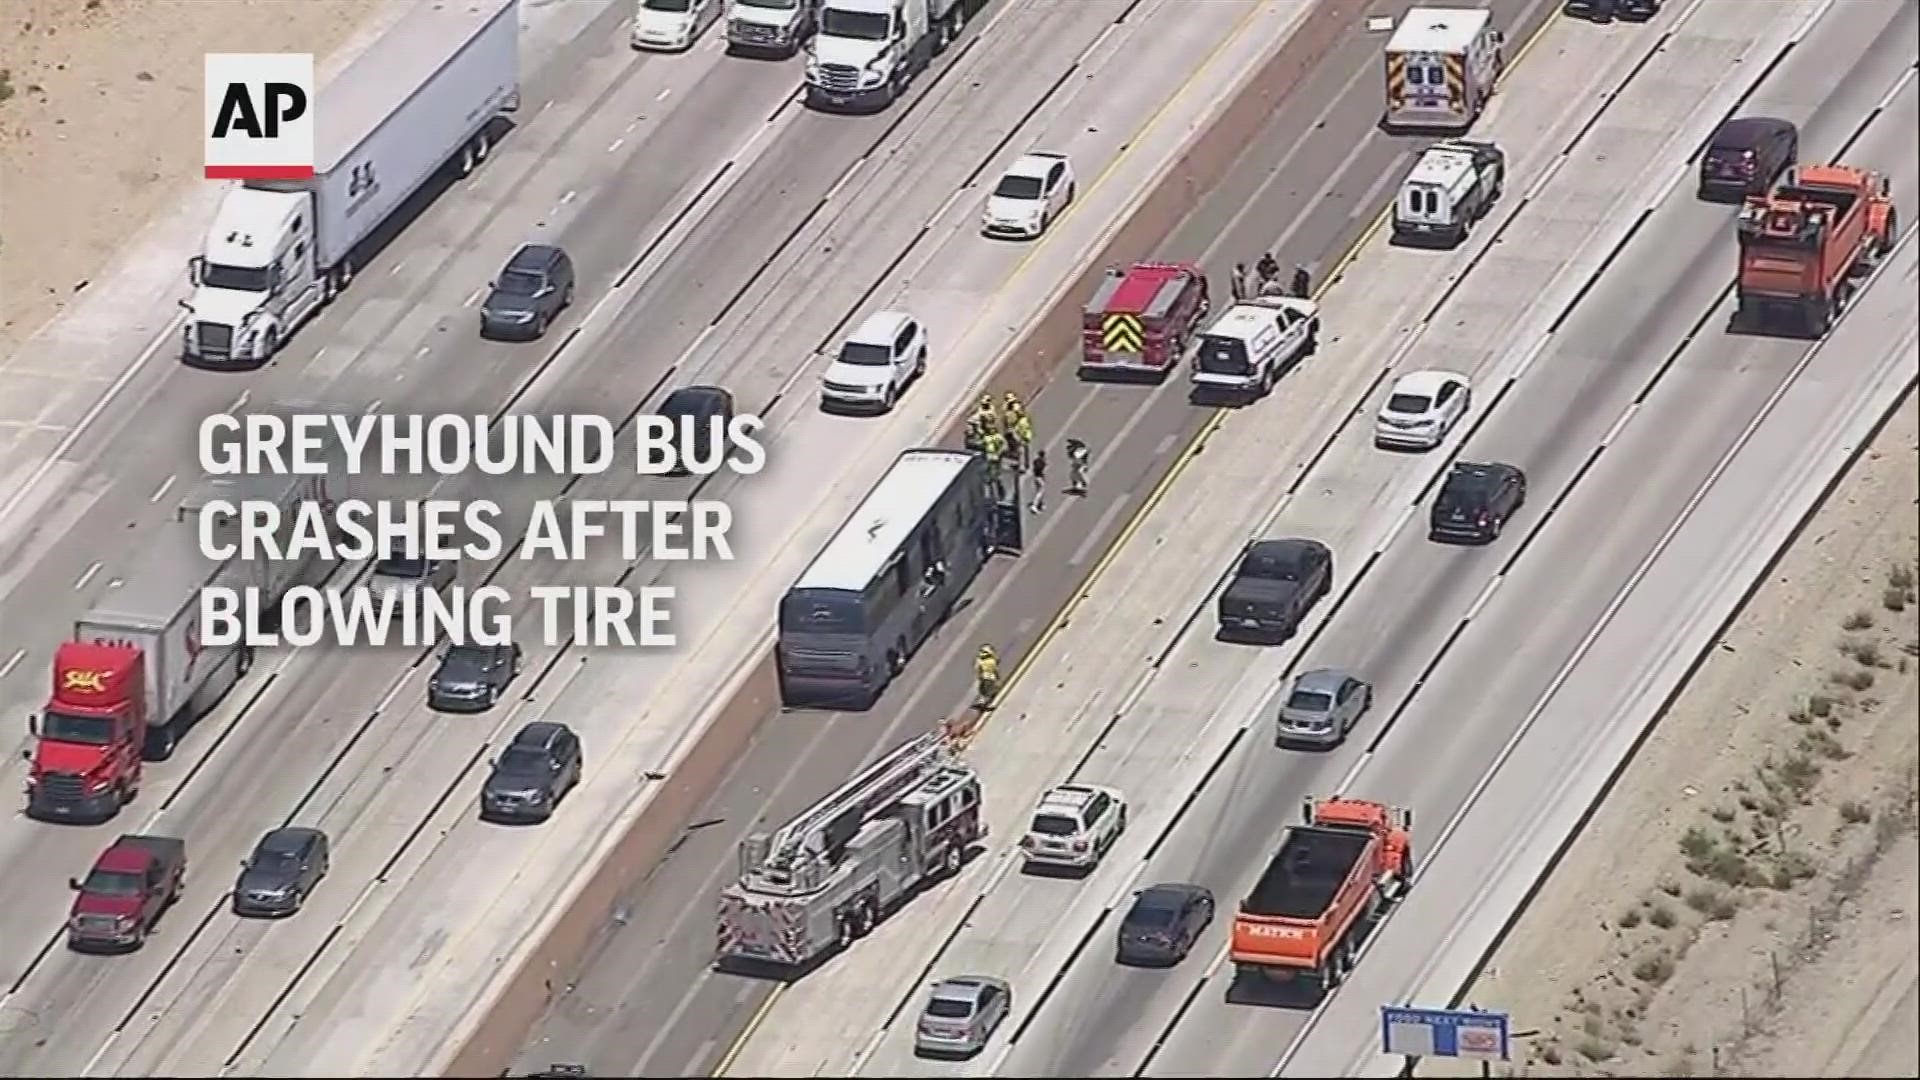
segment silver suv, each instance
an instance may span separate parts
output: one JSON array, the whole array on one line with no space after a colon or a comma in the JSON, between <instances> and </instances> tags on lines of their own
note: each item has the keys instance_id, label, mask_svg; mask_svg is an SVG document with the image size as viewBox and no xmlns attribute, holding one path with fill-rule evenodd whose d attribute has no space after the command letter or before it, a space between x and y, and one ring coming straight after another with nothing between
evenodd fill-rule
<instances>
[{"instance_id":1,"label":"silver suv","mask_svg":"<svg viewBox=\"0 0 1920 1080\"><path fill-rule=\"evenodd\" d=\"M1010 1011L1012 995L1010 986L1003 980L987 976L962 976L945 979L934 985L916 1026L915 1051L920 1056L971 1056L980 1052Z\"/></svg>"},{"instance_id":2,"label":"silver suv","mask_svg":"<svg viewBox=\"0 0 1920 1080\"><path fill-rule=\"evenodd\" d=\"M1086 872L1095 868L1126 827L1128 811L1125 797L1114 788L1093 785L1061 784L1045 793L1037 806L1021 846L1027 867L1051 866Z\"/></svg>"}]
</instances>

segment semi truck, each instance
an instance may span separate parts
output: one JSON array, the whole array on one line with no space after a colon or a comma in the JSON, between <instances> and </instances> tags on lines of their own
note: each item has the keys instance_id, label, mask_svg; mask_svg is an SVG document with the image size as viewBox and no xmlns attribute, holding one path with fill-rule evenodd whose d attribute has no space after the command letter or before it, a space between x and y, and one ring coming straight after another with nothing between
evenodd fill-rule
<instances>
[{"instance_id":1,"label":"semi truck","mask_svg":"<svg viewBox=\"0 0 1920 1080\"><path fill-rule=\"evenodd\" d=\"M914 77L954 42L964 25L967 0L820 0L818 30L809 45L805 74L807 106L830 111L877 111L885 108L905 92Z\"/></svg>"},{"instance_id":2,"label":"semi truck","mask_svg":"<svg viewBox=\"0 0 1920 1080\"><path fill-rule=\"evenodd\" d=\"M1375 802L1335 797L1303 800L1302 823L1287 828L1271 861L1239 906L1231 932L1230 955L1238 977L1281 983L1298 983L1318 997L1337 987L1353 964L1363 932L1403 896L1412 879L1411 811Z\"/></svg>"},{"instance_id":3,"label":"semi truck","mask_svg":"<svg viewBox=\"0 0 1920 1080\"><path fill-rule=\"evenodd\" d=\"M756 833L742 841L739 851L740 878L722 891L718 905L717 962L721 967L801 970L869 933L882 917L932 880L959 872L968 850L987 834L980 812L981 790L976 772L952 752L942 732L932 731L902 744L771 835Z\"/></svg>"},{"instance_id":4,"label":"semi truck","mask_svg":"<svg viewBox=\"0 0 1920 1080\"><path fill-rule=\"evenodd\" d=\"M185 841L172 837L124 834L98 856L85 879L69 878L69 888L75 893L67 921L67 941L70 948L82 951L129 951L140 948L156 923L181 894L187 865Z\"/></svg>"},{"instance_id":5,"label":"semi truck","mask_svg":"<svg viewBox=\"0 0 1920 1080\"><path fill-rule=\"evenodd\" d=\"M326 499L326 477L263 476L209 481L182 500L173 519L161 526L123 582L78 619L71 639L54 650L50 699L31 725L35 745L26 751L28 815L44 821L91 822L109 819L139 794L143 761L170 758L181 734L215 705L251 667L253 654L245 645L208 646L201 640L199 593L207 585L260 588L270 608L295 584L316 584L330 574L336 562L320 557L286 560L232 558L221 564L202 555L197 533L199 509L212 497L276 500L282 507L285 533L291 532L291 510L301 501Z\"/></svg>"},{"instance_id":6,"label":"semi truck","mask_svg":"<svg viewBox=\"0 0 1920 1080\"><path fill-rule=\"evenodd\" d=\"M248 180L225 193L199 254L188 262L194 292L184 301L183 360L191 365L221 368L258 366L269 360L297 329L348 286L358 265L379 242L376 233L444 167L454 162L463 176L487 156L498 119L518 107L518 0L463 0L459 3L412 4L396 24L320 91L315 108L315 170L305 180Z\"/></svg>"},{"instance_id":7,"label":"semi truck","mask_svg":"<svg viewBox=\"0 0 1920 1080\"><path fill-rule=\"evenodd\" d=\"M1899 231L1887 177L1868 170L1834 164L1795 167L1771 193L1747 197L1737 220L1739 251L1735 323L1762 331L1784 326L1813 339L1822 337L1879 258L1892 248Z\"/></svg>"}]
</instances>

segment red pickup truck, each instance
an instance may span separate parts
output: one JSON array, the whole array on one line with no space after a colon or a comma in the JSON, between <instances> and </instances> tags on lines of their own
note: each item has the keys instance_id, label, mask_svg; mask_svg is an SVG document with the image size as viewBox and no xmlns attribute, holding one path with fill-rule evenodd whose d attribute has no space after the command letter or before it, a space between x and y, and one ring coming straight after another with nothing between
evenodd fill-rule
<instances>
[{"instance_id":1,"label":"red pickup truck","mask_svg":"<svg viewBox=\"0 0 1920 1080\"><path fill-rule=\"evenodd\" d=\"M99 855L85 879L69 879L70 888L76 893L67 922L68 947L83 951L129 951L141 947L150 931L181 893L186 867L185 841L169 837L124 834Z\"/></svg>"}]
</instances>

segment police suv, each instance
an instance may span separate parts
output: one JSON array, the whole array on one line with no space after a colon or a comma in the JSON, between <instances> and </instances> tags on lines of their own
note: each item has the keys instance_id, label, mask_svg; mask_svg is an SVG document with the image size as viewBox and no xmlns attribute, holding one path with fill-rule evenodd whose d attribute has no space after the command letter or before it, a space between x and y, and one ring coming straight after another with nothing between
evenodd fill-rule
<instances>
[{"instance_id":1,"label":"police suv","mask_svg":"<svg viewBox=\"0 0 1920 1080\"><path fill-rule=\"evenodd\" d=\"M1492 142L1451 140L1428 147L1404 180L1394 203L1392 222L1394 241L1401 244L1425 244L1450 248L1466 240L1475 224L1489 212L1503 191L1505 167L1504 152Z\"/></svg>"}]
</instances>

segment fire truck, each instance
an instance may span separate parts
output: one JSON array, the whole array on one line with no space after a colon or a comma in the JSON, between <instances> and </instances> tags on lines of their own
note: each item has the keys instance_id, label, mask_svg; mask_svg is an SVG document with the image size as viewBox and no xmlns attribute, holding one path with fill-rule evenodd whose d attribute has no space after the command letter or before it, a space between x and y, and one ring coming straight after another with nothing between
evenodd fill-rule
<instances>
[{"instance_id":1,"label":"fire truck","mask_svg":"<svg viewBox=\"0 0 1920 1080\"><path fill-rule=\"evenodd\" d=\"M1363 933L1403 896L1412 879L1411 811L1377 803L1336 797L1302 802L1303 823L1288 827L1269 865L1239 906L1231 932L1230 955L1238 976L1283 983L1301 983L1312 993L1323 994L1338 986L1353 965Z\"/></svg>"},{"instance_id":2,"label":"fire truck","mask_svg":"<svg viewBox=\"0 0 1920 1080\"><path fill-rule=\"evenodd\" d=\"M1898 225L1887 178L1871 171L1842 165L1798 166L1771 194L1748 197L1738 218L1739 258L1736 322L1761 330L1782 323L1813 339L1824 336L1861 281L1898 238Z\"/></svg>"},{"instance_id":3,"label":"fire truck","mask_svg":"<svg viewBox=\"0 0 1920 1080\"><path fill-rule=\"evenodd\" d=\"M942 732L932 731L898 747L772 834L755 833L742 842L739 851L740 879L723 890L718 903L717 960L720 965L801 969L864 936L888 913L929 882L958 872L968 849L987 835L980 812L981 790L976 772L953 753Z\"/></svg>"},{"instance_id":4,"label":"fire truck","mask_svg":"<svg viewBox=\"0 0 1920 1080\"><path fill-rule=\"evenodd\" d=\"M1078 375L1087 380L1141 378L1159 383L1180 362L1192 338L1210 313L1208 282L1203 272L1193 264L1143 262L1124 269L1110 268L1083 310L1082 354Z\"/></svg>"}]
</instances>

